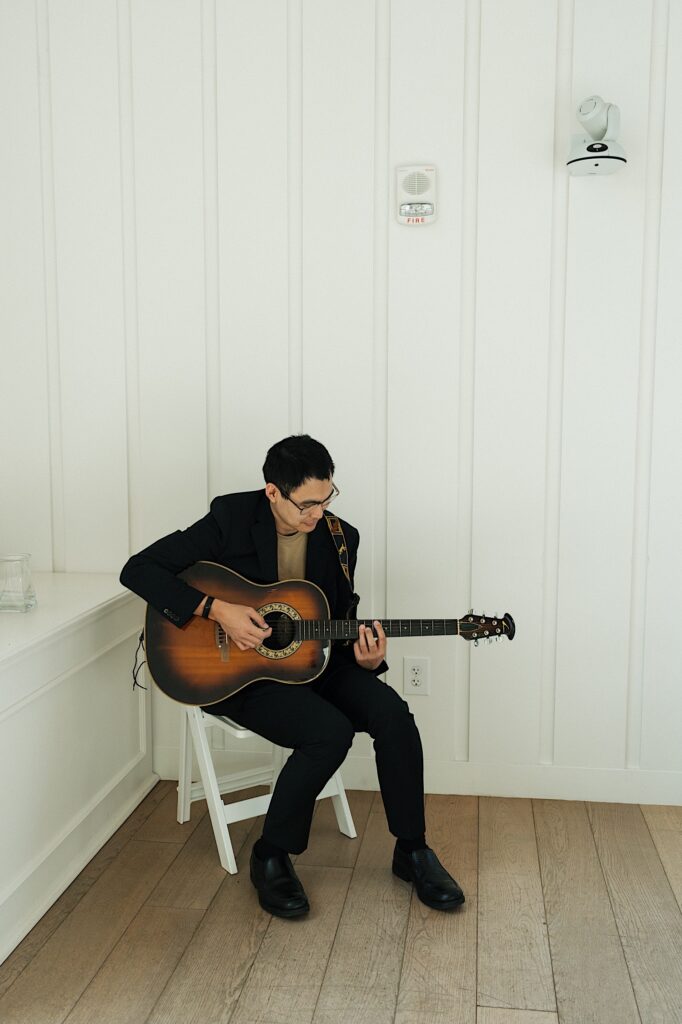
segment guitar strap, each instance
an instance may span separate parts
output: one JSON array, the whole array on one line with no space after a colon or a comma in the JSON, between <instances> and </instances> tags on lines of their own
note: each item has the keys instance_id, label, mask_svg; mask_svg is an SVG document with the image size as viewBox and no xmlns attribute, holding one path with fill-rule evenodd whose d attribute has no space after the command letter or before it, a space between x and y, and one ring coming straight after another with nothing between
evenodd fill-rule
<instances>
[{"instance_id":1,"label":"guitar strap","mask_svg":"<svg viewBox=\"0 0 682 1024\"><path fill-rule=\"evenodd\" d=\"M348 561L348 551L342 527L338 518L330 514L325 514L325 519L335 544L338 553L340 564L352 592L353 590L353 581L351 580Z\"/></svg>"},{"instance_id":2,"label":"guitar strap","mask_svg":"<svg viewBox=\"0 0 682 1024\"><path fill-rule=\"evenodd\" d=\"M359 603L360 597L354 592L353 581L350 575L348 560L348 551L342 527L338 518L325 512L325 519L337 549L338 554L341 567L348 583L352 597L347 614L347 618L352 618L355 611ZM353 643L349 639L346 644Z\"/></svg>"}]
</instances>

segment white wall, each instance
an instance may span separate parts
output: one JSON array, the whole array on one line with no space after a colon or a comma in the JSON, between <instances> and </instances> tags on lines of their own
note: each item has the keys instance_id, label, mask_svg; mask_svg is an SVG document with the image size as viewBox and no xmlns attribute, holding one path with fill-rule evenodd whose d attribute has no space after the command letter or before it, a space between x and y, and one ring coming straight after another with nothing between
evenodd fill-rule
<instances>
[{"instance_id":1,"label":"white wall","mask_svg":"<svg viewBox=\"0 0 682 1024\"><path fill-rule=\"evenodd\" d=\"M428 789L682 802L682 682L675 637L677 582L682 574L680 457L682 198L681 2L422 0L418 14L408 0L253 0L248 4L210 0L5 0L0 7L0 124L9 184L0 190L0 336L3 354L3 492L0 548L30 550L39 569L116 572L132 550L203 515L212 494L258 486L266 447L289 432L304 430L326 442L338 464L339 512L361 528L361 615L455 616L474 608L516 616L517 640L474 651L458 640L393 640L388 681L400 690L402 655L430 655L433 693L411 701L425 741ZM628 165L612 178L569 179L565 164L577 102L596 92L620 106ZM439 169L440 217L426 229L402 228L393 217L394 166L423 161ZM155 693L156 767L170 775L176 759L176 708ZM370 740L358 736L345 773L349 784L374 785Z\"/></svg>"}]
</instances>

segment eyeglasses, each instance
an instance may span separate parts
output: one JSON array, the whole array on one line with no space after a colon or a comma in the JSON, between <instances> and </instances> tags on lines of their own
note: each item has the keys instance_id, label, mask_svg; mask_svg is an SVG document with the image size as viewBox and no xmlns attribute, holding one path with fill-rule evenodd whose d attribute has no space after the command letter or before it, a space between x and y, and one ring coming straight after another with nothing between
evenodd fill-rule
<instances>
[{"instance_id":1,"label":"eyeglasses","mask_svg":"<svg viewBox=\"0 0 682 1024\"><path fill-rule=\"evenodd\" d=\"M334 483L333 490L329 496L322 501L309 501L299 504L293 500L287 492L280 488L281 493L285 499L290 501L299 511L301 515L304 515L313 509L319 506L323 510L327 508L335 498L341 493Z\"/></svg>"}]
</instances>

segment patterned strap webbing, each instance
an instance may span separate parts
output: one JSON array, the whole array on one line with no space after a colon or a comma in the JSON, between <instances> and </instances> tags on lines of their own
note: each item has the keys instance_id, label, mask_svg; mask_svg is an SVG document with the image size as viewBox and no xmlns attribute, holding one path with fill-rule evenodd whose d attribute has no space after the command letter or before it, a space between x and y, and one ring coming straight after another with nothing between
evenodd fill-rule
<instances>
[{"instance_id":1,"label":"patterned strap webbing","mask_svg":"<svg viewBox=\"0 0 682 1024\"><path fill-rule=\"evenodd\" d=\"M344 534L339 519L332 515L325 515L326 522L336 546L341 566L352 592L353 590L353 583L350 576L348 560L348 552Z\"/></svg>"},{"instance_id":2,"label":"patterned strap webbing","mask_svg":"<svg viewBox=\"0 0 682 1024\"><path fill-rule=\"evenodd\" d=\"M351 599L346 616L349 620L353 618L360 600L359 595L354 593L348 562L348 551L343 532L339 519L333 515L325 514L325 518L329 529L337 549L341 566L350 588L351 594ZM343 641L343 646L348 646L352 645L353 639Z\"/></svg>"}]
</instances>

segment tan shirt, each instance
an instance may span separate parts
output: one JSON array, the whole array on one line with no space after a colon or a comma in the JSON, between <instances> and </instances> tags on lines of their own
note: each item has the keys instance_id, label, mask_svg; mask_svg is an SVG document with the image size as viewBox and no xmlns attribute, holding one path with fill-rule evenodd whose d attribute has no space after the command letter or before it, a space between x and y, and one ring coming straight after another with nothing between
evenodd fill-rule
<instances>
[{"instance_id":1,"label":"tan shirt","mask_svg":"<svg viewBox=\"0 0 682 1024\"><path fill-rule=\"evenodd\" d=\"M297 579L305 579L305 573L307 542L307 533L298 532L289 536L278 534L277 539L278 580Z\"/></svg>"}]
</instances>

